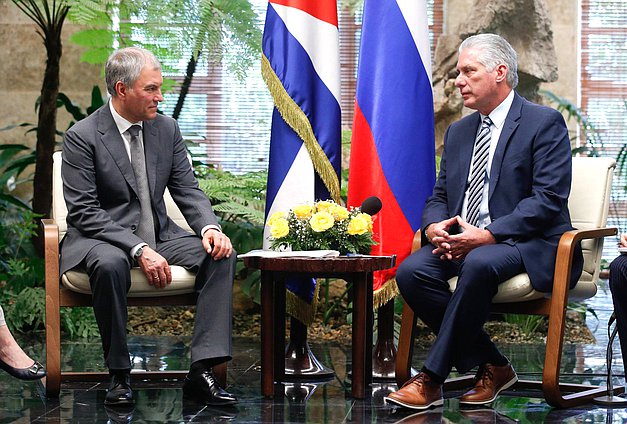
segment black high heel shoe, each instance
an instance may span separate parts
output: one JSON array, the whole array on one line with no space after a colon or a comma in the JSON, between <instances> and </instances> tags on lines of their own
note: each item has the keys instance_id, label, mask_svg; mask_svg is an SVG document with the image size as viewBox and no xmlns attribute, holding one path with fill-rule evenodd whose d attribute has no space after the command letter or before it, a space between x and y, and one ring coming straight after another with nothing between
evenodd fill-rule
<instances>
[{"instance_id":1,"label":"black high heel shoe","mask_svg":"<svg viewBox=\"0 0 627 424\"><path fill-rule=\"evenodd\" d=\"M20 369L12 367L4 362L5 361L0 360L0 368L2 369L12 376L21 380L37 380L42 378L46 375L46 371L44 367L39 362L35 361L33 365L29 367Z\"/></svg>"}]
</instances>

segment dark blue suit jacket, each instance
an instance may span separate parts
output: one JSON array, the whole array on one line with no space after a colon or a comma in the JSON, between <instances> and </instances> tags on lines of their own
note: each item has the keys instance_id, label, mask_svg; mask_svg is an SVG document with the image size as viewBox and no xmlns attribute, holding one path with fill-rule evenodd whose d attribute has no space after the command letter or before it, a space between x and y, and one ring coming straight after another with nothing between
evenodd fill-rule
<instances>
[{"instance_id":1,"label":"dark blue suit jacket","mask_svg":"<svg viewBox=\"0 0 627 424\"><path fill-rule=\"evenodd\" d=\"M560 236L565 232L573 229L567 205L571 185L572 169L570 142L563 116L554 109L534 104L516 94L505 121L493 159L490 173L489 208L491 224L486 227L499 243L506 243L516 246L520 251L526 270L535 289L546 292L551 291L555 264L556 251ZM446 132L440 171L432 196L428 200L423 212L423 236L427 225L461 214L476 132L480 123L481 115L477 112L452 124ZM583 258L579 247L574 260L575 265L571 278L571 287L575 284L581 273Z\"/></svg>"}]
</instances>

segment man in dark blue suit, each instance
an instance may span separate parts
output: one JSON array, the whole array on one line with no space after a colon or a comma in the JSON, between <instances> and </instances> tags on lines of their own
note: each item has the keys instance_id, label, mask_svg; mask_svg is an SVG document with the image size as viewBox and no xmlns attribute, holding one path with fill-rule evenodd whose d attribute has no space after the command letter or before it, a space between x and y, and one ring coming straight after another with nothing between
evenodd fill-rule
<instances>
[{"instance_id":1,"label":"man in dark blue suit","mask_svg":"<svg viewBox=\"0 0 627 424\"><path fill-rule=\"evenodd\" d=\"M615 314L623 361L627 361L627 270L627 254L621 254L611 262L610 267L609 285L613 300ZM620 238L619 247L622 251L627 248L627 233L623 233Z\"/></svg>"},{"instance_id":2,"label":"man in dark blue suit","mask_svg":"<svg viewBox=\"0 0 627 424\"><path fill-rule=\"evenodd\" d=\"M570 143L564 119L556 110L528 102L513 91L518 82L516 53L508 42L498 35L481 34L467 38L459 48L456 84L464 100L464 105L477 111L450 126L446 133L439 175L431 197L427 200L422 219L422 248L404 261L397 271L397 283L403 297L415 312L437 335L421 371L398 391L390 394L387 401L415 409L423 409L442 404L442 385L453 367L462 373L478 367L475 386L460 398L460 404L480 405L492 402L500 392L517 382L517 375L506 357L502 355L482 327L489 317L491 301L500 283L526 271L535 290L547 292L551 290L558 241L563 233L572 229L567 203L571 184L571 158ZM577 283L583 261L579 249L570 285ZM458 276L456 291L450 293L448 279Z\"/></svg>"}]
</instances>

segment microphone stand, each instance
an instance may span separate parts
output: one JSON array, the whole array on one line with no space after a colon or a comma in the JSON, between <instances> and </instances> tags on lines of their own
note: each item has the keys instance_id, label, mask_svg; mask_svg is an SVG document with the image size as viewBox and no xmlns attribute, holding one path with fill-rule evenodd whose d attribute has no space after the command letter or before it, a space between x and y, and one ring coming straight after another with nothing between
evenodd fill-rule
<instances>
[{"instance_id":1,"label":"microphone stand","mask_svg":"<svg viewBox=\"0 0 627 424\"><path fill-rule=\"evenodd\" d=\"M612 372L611 368L613 356L612 346L618 331L618 327L616 324L611 331L611 326L616 320L615 312L614 311L608 321L608 339L609 337L606 353L607 375L607 395L594 398L593 402L597 404L609 407L617 407L627 405L627 399L619 396L614 396L614 391L612 377Z\"/></svg>"}]
</instances>

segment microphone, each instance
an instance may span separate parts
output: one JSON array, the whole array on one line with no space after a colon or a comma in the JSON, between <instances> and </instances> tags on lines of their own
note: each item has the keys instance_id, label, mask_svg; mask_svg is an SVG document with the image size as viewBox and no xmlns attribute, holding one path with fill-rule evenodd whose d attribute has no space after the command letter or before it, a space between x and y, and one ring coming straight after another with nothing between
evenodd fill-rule
<instances>
[{"instance_id":1,"label":"microphone","mask_svg":"<svg viewBox=\"0 0 627 424\"><path fill-rule=\"evenodd\" d=\"M381 210L382 206L382 202L377 196L372 196L365 199L362 203L360 207L361 212L366 213L372 216L376 214Z\"/></svg>"}]
</instances>

